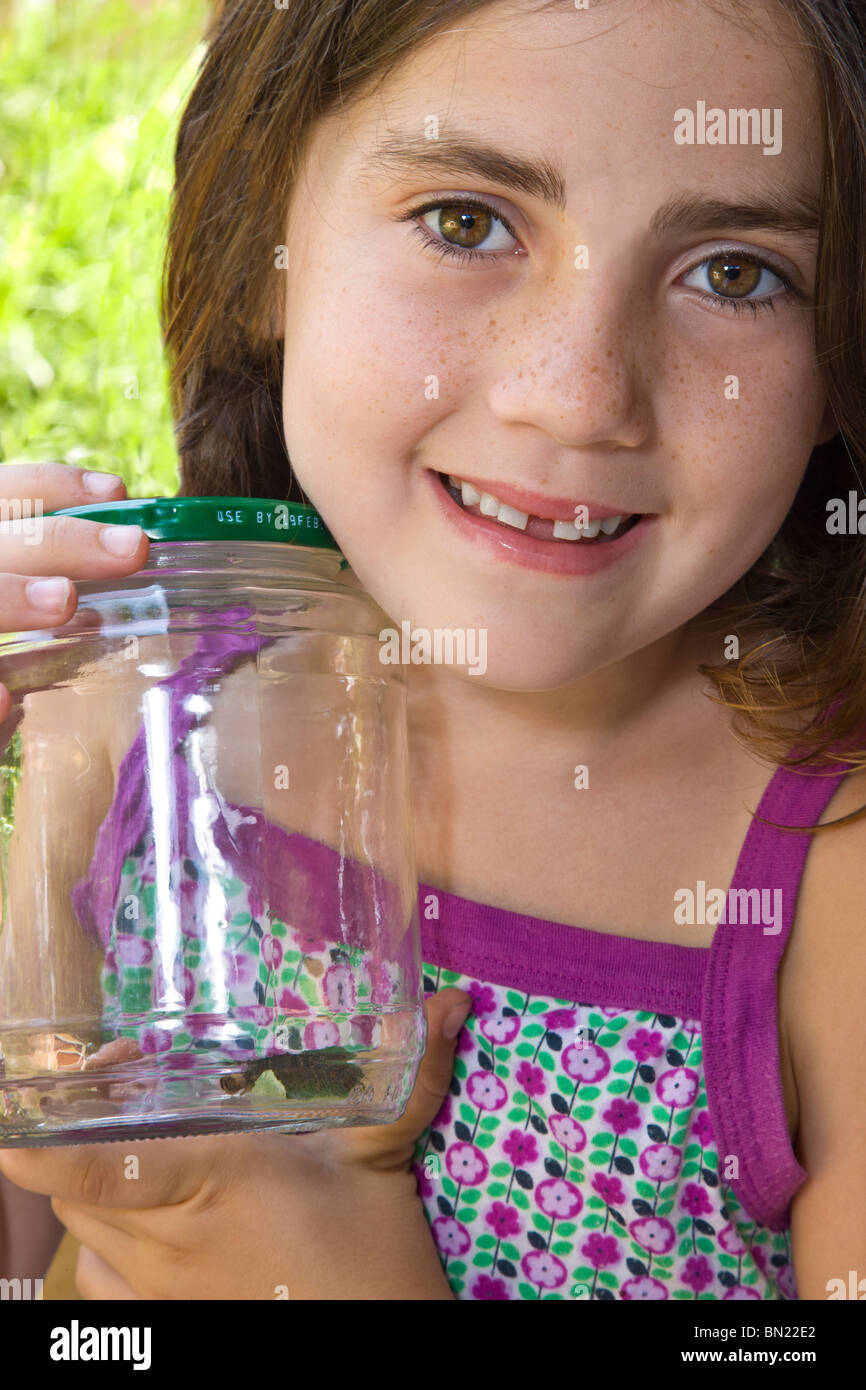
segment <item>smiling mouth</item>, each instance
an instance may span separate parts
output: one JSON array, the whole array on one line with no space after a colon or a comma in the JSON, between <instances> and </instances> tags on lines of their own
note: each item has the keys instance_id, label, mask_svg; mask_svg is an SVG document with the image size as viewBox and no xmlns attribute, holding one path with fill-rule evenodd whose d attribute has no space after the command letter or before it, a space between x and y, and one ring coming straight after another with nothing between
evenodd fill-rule
<instances>
[{"instance_id":1,"label":"smiling mouth","mask_svg":"<svg viewBox=\"0 0 866 1390\"><path fill-rule=\"evenodd\" d=\"M590 546L603 545L622 537L639 522L643 514L635 513L596 519L581 528L570 522L537 516L520 510L502 502L492 494L484 492L455 476L438 473L439 481L461 509L472 515L483 517L500 525L505 529L518 531L539 540L555 540L573 545Z\"/></svg>"}]
</instances>

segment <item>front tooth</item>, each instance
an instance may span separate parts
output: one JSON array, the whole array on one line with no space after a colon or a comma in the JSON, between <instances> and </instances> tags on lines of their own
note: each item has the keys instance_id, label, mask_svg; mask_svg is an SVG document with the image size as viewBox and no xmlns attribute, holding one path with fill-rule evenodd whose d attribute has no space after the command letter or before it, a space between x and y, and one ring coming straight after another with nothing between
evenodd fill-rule
<instances>
[{"instance_id":1,"label":"front tooth","mask_svg":"<svg viewBox=\"0 0 866 1390\"><path fill-rule=\"evenodd\" d=\"M481 497L481 493L468 482L462 482L461 489L462 502L466 506L474 505L480 501Z\"/></svg>"},{"instance_id":2,"label":"front tooth","mask_svg":"<svg viewBox=\"0 0 866 1390\"><path fill-rule=\"evenodd\" d=\"M480 510L482 515L492 517L497 516L501 505L497 499L492 495L488 493L482 493L480 496Z\"/></svg>"},{"instance_id":3,"label":"front tooth","mask_svg":"<svg viewBox=\"0 0 866 1390\"><path fill-rule=\"evenodd\" d=\"M601 529L605 534L610 535L616 530L623 520L622 516L607 517L601 521Z\"/></svg>"},{"instance_id":4,"label":"front tooth","mask_svg":"<svg viewBox=\"0 0 866 1390\"><path fill-rule=\"evenodd\" d=\"M498 521L521 530L525 530L528 520L528 514L505 504L500 504L497 513L497 517Z\"/></svg>"},{"instance_id":5,"label":"front tooth","mask_svg":"<svg viewBox=\"0 0 866 1390\"><path fill-rule=\"evenodd\" d=\"M558 520L554 522L553 531L554 538L570 540L578 540L581 535L581 531L573 523L562 520Z\"/></svg>"},{"instance_id":6,"label":"front tooth","mask_svg":"<svg viewBox=\"0 0 866 1390\"><path fill-rule=\"evenodd\" d=\"M601 522L596 519L580 529L583 536L590 538L595 538L599 533Z\"/></svg>"}]
</instances>

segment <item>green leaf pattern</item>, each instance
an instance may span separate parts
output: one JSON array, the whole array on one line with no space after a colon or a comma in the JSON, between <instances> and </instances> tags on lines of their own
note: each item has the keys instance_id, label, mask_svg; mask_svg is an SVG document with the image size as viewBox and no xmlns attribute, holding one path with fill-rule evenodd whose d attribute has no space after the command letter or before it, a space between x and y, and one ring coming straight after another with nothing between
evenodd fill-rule
<instances>
[{"instance_id":1,"label":"green leaf pattern","mask_svg":"<svg viewBox=\"0 0 866 1390\"><path fill-rule=\"evenodd\" d=\"M750 1219L725 1181L707 1107L699 1022L644 1010L618 1010L550 997L530 996L426 963L423 968L427 993L452 984L473 994L474 1007L458 1040L451 1091L433 1122L418 1139L413 1160L419 1192L450 1286L458 1299L795 1299L789 1231L777 1232Z\"/></svg>"}]
</instances>

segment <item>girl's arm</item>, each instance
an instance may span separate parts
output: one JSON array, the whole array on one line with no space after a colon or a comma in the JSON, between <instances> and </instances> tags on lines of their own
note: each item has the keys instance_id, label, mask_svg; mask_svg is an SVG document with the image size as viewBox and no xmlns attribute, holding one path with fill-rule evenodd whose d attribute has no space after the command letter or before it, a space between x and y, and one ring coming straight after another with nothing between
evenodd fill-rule
<instances>
[{"instance_id":1,"label":"girl's arm","mask_svg":"<svg viewBox=\"0 0 866 1390\"><path fill-rule=\"evenodd\" d=\"M849 940L837 958L836 989L815 990L816 999L823 998L823 1007L805 1014L802 1023L810 1025L800 1048L801 1066L795 1069L800 1105L798 1156L809 1176L792 1203L792 1235L795 1276L800 1299L866 1298L866 1054L866 973L862 935L859 941ZM835 942L826 949L829 956L835 954Z\"/></svg>"},{"instance_id":2,"label":"girl's arm","mask_svg":"<svg viewBox=\"0 0 866 1390\"><path fill-rule=\"evenodd\" d=\"M810 1175L792 1202L793 1259L799 1299L866 1298L866 823L865 819L815 837L807 857L795 924L784 969L783 1005L799 1103L798 1159ZM866 802L863 774L850 774L826 815L833 820Z\"/></svg>"},{"instance_id":3,"label":"girl's arm","mask_svg":"<svg viewBox=\"0 0 866 1390\"><path fill-rule=\"evenodd\" d=\"M26 1279L43 1278L56 1252L65 1229L52 1211L49 1198L17 1187L0 1172L0 1279Z\"/></svg>"}]
</instances>

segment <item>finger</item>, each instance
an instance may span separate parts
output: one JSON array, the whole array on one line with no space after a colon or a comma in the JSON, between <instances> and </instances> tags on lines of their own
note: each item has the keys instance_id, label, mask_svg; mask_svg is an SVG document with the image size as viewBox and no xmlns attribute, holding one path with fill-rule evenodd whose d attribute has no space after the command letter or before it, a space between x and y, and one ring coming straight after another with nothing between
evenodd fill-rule
<instances>
[{"instance_id":1,"label":"finger","mask_svg":"<svg viewBox=\"0 0 866 1390\"><path fill-rule=\"evenodd\" d=\"M132 571L143 563L146 552L145 538L140 532L136 548L119 555L103 546L103 536L110 528L102 523L75 517L52 517L47 514L65 508L124 500L127 486L119 476L52 463L35 464L3 465L0 477L0 560L1 580L21 574L50 578L65 576L85 580ZM39 620L28 623L7 621L3 630L14 631L43 627L57 620L54 608L46 620L35 606L25 599L29 615ZM135 527L116 528L129 541L135 541ZM0 612L5 613L6 588L0 584ZM20 604L21 598L20 590L9 590L10 602Z\"/></svg>"},{"instance_id":2,"label":"finger","mask_svg":"<svg viewBox=\"0 0 866 1390\"><path fill-rule=\"evenodd\" d=\"M44 513L66 507L92 505L103 502L119 500L126 496L126 485L119 475L81 468L52 461L17 464L4 464L0 470L0 493L5 501L29 499L33 503L38 502Z\"/></svg>"},{"instance_id":3,"label":"finger","mask_svg":"<svg viewBox=\"0 0 866 1390\"><path fill-rule=\"evenodd\" d=\"M7 621L6 631L13 633L28 632L36 628L64 627L64 635L70 636L81 630L93 631L93 613L76 611L78 596L74 585L67 579L57 576L58 582L67 586L70 598L54 616L49 613L16 613L14 609L7 609L2 602L3 580L11 580L16 585L26 583L17 576L0 575L0 613ZM0 668L7 684L0 684L0 725L1 727L12 712L14 701L13 691L18 692L20 704L21 691L40 688L40 680L45 678L33 662L32 641L25 640L18 644L18 650L7 651L0 655ZM17 726L17 721L8 732L0 727L0 748L5 750L9 738ZM0 620L0 642L2 642L4 625Z\"/></svg>"},{"instance_id":4,"label":"finger","mask_svg":"<svg viewBox=\"0 0 866 1390\"><path fill-rule=\"evenodd\" d=\"M426 1000L428 1034L426 1050L420 1064L414 1087L405 1111L397 1124L406 1135L414 1140L432 1121L445 1099L452 1081L457 1038L472 1007L472 997L467 992L452 987L441 991ZM450 1038L443 1031L450 1019L454 1026Z\"/></svg>"},{"instance_id":5,"label":"finger","mask_svg":"<svg viewBox=\"0 0 866 1390\"><path fill-rule=\"evenodd\" d=\"M74 1279L75 1286L84 1300L102 1300L119 1301L140 1300L138 1296L130 1285L108 1262L89 1247L82 1245L79 1252Z\"/></svg>"},{"instance_id":6,"label":"finger","mask_svg":"<svg viewBox=\"0 0 866 1390\"><path fill-rule=\"evenodd\" d=\"M344 1138L355 1159L377 1168L403 1167L410 1161L417 1138L435 1118L449 1090L452 1078L457 1037L472 1007L472 998L467 992L450 987L426 999L427 1043L412 1093L402 1116L392 1124L344 1131ZM449 1021L455 1026L451 1038L444 1031Z\"/></svg>"},{"instance_id":7,"label":"finger","mask_svg":"<svg viewBox=\"0 0 866 1390\"><path fill-rule=\"evenodd\" d=\"M183 1202L196 1196L208 1183L217 1165L223 1168L232 1148L223 1140L217 1153L208 1138L150 1140L141 1148L111 1143L36 1149L0 1150L0 1170L16 1185L63 1201L76 1202L104 1209L142 1209Z\"/></svg>"},{"instance_id":8,"label":"finger","mask_svg":"<svg viewBox=\"0 0 866 1390\"><path fill-rule=\"evenodd\" d=\"M133 572L144 564L149 542L140 526L124 523L110 524L75 516L59 515L41 515L19 523L8 522L0 528L0 567L5 581L14 576L67 577L84 581L100 579ZM41 611L31 598L12 588L4 588L2 600L4 620L6 603L20 603L23 597L29 611L37 614ZM21 630L5 621L5 630Z\"/></svg>"},{"instance_id":9,"label":"finger","mask_svg":"<svg viewBox=\"0 0 866 1390\"><path fill-rule=\"evenodd\" d=\"M142 1054L137 1042L133 1039L125 1037L118 1037L108 1043L102 1045L85 1060L84 1070L92 1071L104 1066L114 1066L120 1063L141 1059Z\"/></svg>"},{"instance_id":10,"label":"finger","mask_svg":"<svg viewBox=\"0 0 866 1390\"><path fill-rule=\"evenodd\" d=\"M30 579L27 574L8 573L0 573L0 608L3 631L13 633L63 625L72 617L77 606L77 593L70 579L62 575L44 573ZM4 560L10 560L4 549Z\"/></svg>"},{"instance_id":11,"label":"finger","mask_svg":"<svg viewBox=\"0 0 866 1390\"><path fill-rule=\"evenodd\" d=\"M92 635L94 628L94 615L92 609L77 610L78 596L75 585L65 577L53 576L68 588L69 601L56 612L29 609L22 611L26 598L16 608L5 601L10 591L20 595L30 583L44 582L40 578L30 581L19 575L0 575L0 672L5 680L3 705L0 709L0 725L11 713L14 700L13 692L27 690L42 688L53 680L58 668L52 668L50 657L46 655L44 663L35 658L32 636L16 644L14 637L11 643L2 642L2 632L29 633L35 629L62 627L65 639L81 632ZM0 730L0 746L6 746L5 731Z\"/></svg>"}]
</instances>

